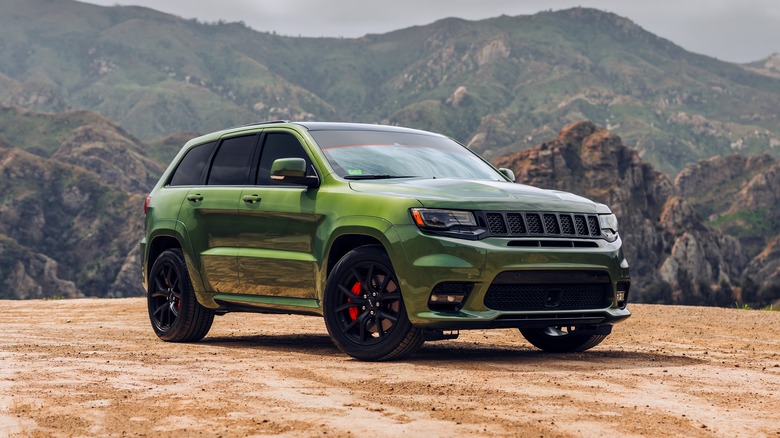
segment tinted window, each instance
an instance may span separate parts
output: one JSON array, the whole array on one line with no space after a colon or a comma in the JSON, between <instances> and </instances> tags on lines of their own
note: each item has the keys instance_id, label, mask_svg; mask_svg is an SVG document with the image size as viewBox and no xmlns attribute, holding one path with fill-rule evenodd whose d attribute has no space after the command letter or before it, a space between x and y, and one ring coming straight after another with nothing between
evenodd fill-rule
<instances>
[{"instance_id":1,"label":"tinted window","mask_svg":"<svg viewBox=\"0 0 780 438\"><path fill-rule=\"evenodd\" d=\"M307 169L311 169L311 161L297 138L289 134L281 133L269 133L266 137L262 151L258 176L258 184L262 185L275 184L284 184L284 183L270 179L270 171L274 161L281 158L303 158L307 164ZM311 170L306 173L311 175Z\"/></svg>"},{"instance_id":2,"label":"tinted window","mask_svg":"<svg viewBox=\"0 0 780 438\"><path fill-rule=\"evenodd\" d=\"M203 170L206 165L216 143L212 142L192 147L186 154L177 167L170 180L169 185L174 186L187 186L200 184L200 180Z\"/></svg>"},{"instance_id":3,"label":"tinted window","mask_svg":"<svg viewBox=\"0 0 780 438\"><path fill-rule=\"evenodd\" d=\"M257 137L255 135L225 139L220 146L214 159L209 176L208 185L242 185L246 184L248 179L252 158Z\"/></svg>"}]
</instances>

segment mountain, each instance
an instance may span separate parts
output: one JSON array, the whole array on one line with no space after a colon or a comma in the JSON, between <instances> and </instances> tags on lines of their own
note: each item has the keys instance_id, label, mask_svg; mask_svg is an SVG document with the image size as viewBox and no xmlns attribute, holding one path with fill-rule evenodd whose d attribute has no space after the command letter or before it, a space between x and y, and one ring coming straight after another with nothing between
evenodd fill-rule
<instances>
[{"instance_id":1,"label":"mountain","mask_svg":"<svg viewBox=\"0 0 780 438\"><path fill-rule=\"evenodd\" d=\"M27 298L97 296L134 296L140 294L138 245L143 229L142 205L149 187L155 183L164 169L145 155L143 145L112 122L97 114L83 111L49 114L7 107L0 109L0 199L0 298Z\"/></svg>"},{"instance_id":2,"label":"mountain","mask_svg":"<svg viewBox=\"0 0 780 438\"><path fill-rule=\"evenodd\" d=\"M540 187L564 190L582 194L609 205L618 217L626 256L632 270L632 300L654 303L701 304L726 306L743 301L740 278L748 262L741 244L737 239L713 229L697 215L695 210L669 178L641 159L636 151L625 146L620 137L589 122L575 122L563 128L555 138L528 149L497 159L494 165L513 169L519 181Z\"/></svg>"},{"instance_id":3,"label":"mountain","mask_svg":"<svg viewBox=\"0 0 780 438\"><path fill-rule=\"evenodd\" d=\"M102 7L65 0L6 0L0 20L0 102L41 111L90 109L110 118L140 140L161 144L161 138L176 132L205 132L250 121L278 118L361 121L399 124L447 133L490 159L525 148L556 135L559 126L585 118L605 126L636 147L643 159L672 177L690 161L734 153L780 155L780 79L754 72L751 67L732 64L689 52L646 31L629 20L610 13L581 8L524 16L468 21L453 18L383 34L354 39L285 37L253 30L240 23L201 23L138 7Z\"/></svg>"},{"instance_id":4,"label":"mountain","mask_svg":"<svg viewBox=\"0 0 780 438\"><path fill-rule=\"evenodd\" d=\"M564 127L556 137L533 147L496 159L496 166L512 168L521 182L579 193L608 204L619 217L626 255L632 267L632 301L729 306L736 302L758 305L776 304L780 299L780 219L776 207L780 190L780 162L768 155L747 157L738 154L690 163L673 181L641 158L637 151L624 145L618 136L589 122L575 122ZM184 141L187 134L176 134L162 142L159 149L140 142L103 116L85 111L46 114L8 107L0 109L0 128L14 140L0 139L0 298L23 298L95 296L104 297L141 295L138 244L144 227L141 207L148 188L164 170L146 155L146 149L163 153Z\"/></svg>"},{"instance_id":5,"label":"mountain","mask_svg":"<svg viewBox=\"0 0 780 438\"><path fill-rule=\"evenodd\" d=\"M760 305L777 303L780 295L780 246L778 209L780 138L780 81L777 55L748 65L736 65L686 51L615 14L585 8L476 21L450 19L357 39L285 37L253 30L240 23L201 23L138 7L102 7L69 0L3 0L0 29L0 297L29 298L51 296L124 296L140 294L137 241L142 234L142 200L180 146L194 135L247 122L272 119L344 120L398 124L446 133L500 165L514 169L522 182L580 193L609 204L619 216L634 279L632 298L646 302L731 305L736 302Z\"/></svg>"}]
</instances>

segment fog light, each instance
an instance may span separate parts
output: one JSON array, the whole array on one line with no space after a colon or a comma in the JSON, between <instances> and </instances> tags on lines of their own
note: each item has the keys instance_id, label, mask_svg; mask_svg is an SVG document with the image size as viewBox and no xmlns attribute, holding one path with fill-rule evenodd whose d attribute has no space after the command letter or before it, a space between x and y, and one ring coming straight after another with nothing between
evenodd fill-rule
<instances>
[{"instance_id":1,"label":"fog light","mask_svg":"<svg viewBox=\"0 0 780 438\"><path fill-rule=\"evenodd\" d=\"M436 285L433 289L429 298L428 306L431 310L440 311L455 312L459 311L473 288L473 283L463 282L444 282Z\"/></svg>"},{"instance_id":2,"label":"fog light","mask_svg":"<svg viewBox=\"0 0 780 438\"><path fill-rule=\"evenodd\" d=\"M433 303L460 303L465 299L465 294L432 294L430 300Z\"/></svg>"},{"instance_id":3,"label":"fog light","mask_svg":"<svg viewBox=\"0 0 780 438\"><path fill-rule=\"evenodd\" d=\"M616 286L616 292L615 297L617 306L622 309L626 307L627 297L629 292L630 286L630 282L626 281L619 281Z\"/></svg>"}]
</instances>

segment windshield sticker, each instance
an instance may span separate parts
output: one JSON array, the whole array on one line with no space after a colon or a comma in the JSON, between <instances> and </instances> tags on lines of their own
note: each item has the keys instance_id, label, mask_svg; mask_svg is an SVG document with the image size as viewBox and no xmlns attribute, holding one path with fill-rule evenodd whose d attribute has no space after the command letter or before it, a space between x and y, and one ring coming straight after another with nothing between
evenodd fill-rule
<instances>
[{"instance_id":1,"label":"windshield sticker","mask_svg":"<svg viewBox=\"0 0 780 438\"><path fill-rule=\"evenodd\" d=\"M347 171L349 175L361 175L363 174L362 170L358 169L348 169Z\"/></svg>"}]
</instances>

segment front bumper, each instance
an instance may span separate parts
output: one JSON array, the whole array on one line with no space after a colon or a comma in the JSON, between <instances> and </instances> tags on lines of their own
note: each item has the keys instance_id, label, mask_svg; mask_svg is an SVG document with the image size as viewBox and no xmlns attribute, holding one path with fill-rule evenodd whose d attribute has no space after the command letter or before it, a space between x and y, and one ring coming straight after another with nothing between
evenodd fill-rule
<instances>
[{"instance_id":1,"label":"front bumper","mask_svg":"<svg viewBox=\"0 0 780 438\"><path fill-rule=\"evenodd\" d=\"M591 248L547 248L507 245L512 241L516 242L523 239L493 237L476 241L424 234L415 225L395 227L406 255L393 261L410 321L417 327L439 329L469 329L507 327L594 326L618 323L631 315L623 302L618 302L616 296L619 282L624 286L630 282L628 265L622 253L620 238L611 243L597 239L598 246ZM496 310L485 305L485 297L491 285L499 275L509 271L518 273L548 271L565 276L567 272L600 272L608 274L607 300L597 307L578 308L553 306L539 310ZM431 292L436 285L445 282L469 283L473 285L465 300L457 310L446 311L430 310L429 303Z\"/></svg>"}]
</instances>

